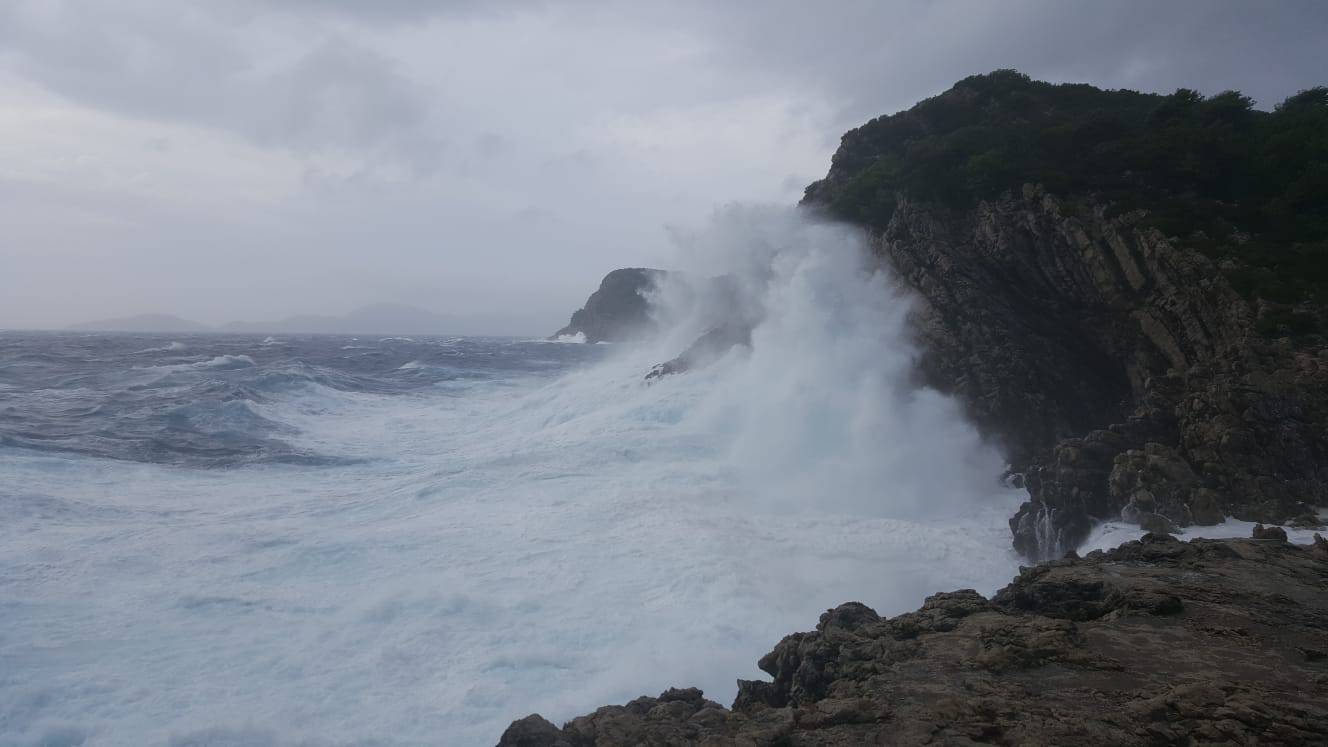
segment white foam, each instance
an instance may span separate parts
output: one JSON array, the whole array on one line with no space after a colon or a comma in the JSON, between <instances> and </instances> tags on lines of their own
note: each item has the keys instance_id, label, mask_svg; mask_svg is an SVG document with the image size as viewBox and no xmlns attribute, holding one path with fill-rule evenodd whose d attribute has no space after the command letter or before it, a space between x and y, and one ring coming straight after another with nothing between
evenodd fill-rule
<instances>
[{"instance_id":1,"label":"white foam","mask_svg":"<svg viewBox=\"0 0 1328 747\"><path fill-rule=\"evenodd\" d=\"M1146 532L1137 525L1113 521L1097 525L1078 551L1081 556L1095 550L1105 550L1117 547L1123 543L1141 538ZM1184 528L1175 536L1180 540L1210 539L1251 538L1255 523L1229 517L1221 524L1210 526L1192 526ZM1283 527L1290 542L1301 544L1312 544L1316 530L1287 527Z\"/></svg>"},{"instance_id":2,"label":"white foam","mask_svg":"<svg viewBox=\"0 0 1328 747\"><path fill-rule=\"evenodd\" d=\"M297 446L367 461L336 469L270 466L211 471L19 454L0 463L0 608L0 713L19 744L74 734L92 744L493 744L508 722L537 710L554 721L672 686L700 685L716 701L732 700L735 678L762 678L754 663L788 632L812 628L824 608L857 599L889 615L916 607L929 592L967 587L991 594L1018 571L1006 521L1023 496L996 484L1000 464L943 397L909 392L904 380L912 350L902 335L906 305L864 266L855 240L781 216L726 216L701 236L725 235L736 259L756 255L743 281L760 324L751 353L735 350L710 367L644 384L649 366L676 354L706 323L674 307L664 340L614 347L603 362L560 380L452 381L417 395L389 397L309 386L251 406L259 415L300 429Z\"/></svg>"},{"instance_id":3,"label":"white foam","mask_svg":"<svg viewBox=\"0 0 1328 747\"><path fill-rule=\"evenodd\" d=\"M238 355L226 354L214 357L208 360L195 363L190 365L196 368L233 369L253 366L257 364L251 356L242 354Z\"/></svg>"},{"instance_id":4,"label":"white foam","mask_svg":"<svg viewBox=\"0 0 1328 747\"><path fill-rule=\"evenodd\" d=\"M173 352L185 350L188 346L178 341L171 341L168 345L157 347L152 347L137 351L131 354L137 355L140 354L158 352Z\"/></svg>"}]
</instances>

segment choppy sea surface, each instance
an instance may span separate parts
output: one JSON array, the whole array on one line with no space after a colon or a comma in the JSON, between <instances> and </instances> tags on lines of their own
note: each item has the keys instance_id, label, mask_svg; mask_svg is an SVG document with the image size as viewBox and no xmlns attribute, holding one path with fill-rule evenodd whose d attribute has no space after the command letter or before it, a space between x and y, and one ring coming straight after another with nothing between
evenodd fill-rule
<instances>
[{"instance_id":1,"label":"choppy sea surface","mask_svg":"<svg viewBox=\"0 0 1328 747\"><path fill-rule=\"evenodd\" d=\"M700 684L714 699L731 700L736 677L761 677L754 662L785 633L811 627L822 610L851 598L902 612L935 588L1000 586L1015 570L1003 527L1012 498L1002 496L960 519L928 523L828 511L813 515L752 504L733 470L727 430L695 414L724 377L724 367L648 386L641 380L655 353L631 348L509 339L15 333L0 333L0 745L493 744L510 720L538 711L555 720L675 685Z\"/></svg>"},{"instance_id":2,"label":"choppy sea surface","mask_svg":"<svg viewBox=\"0 0 1328 747\"><path fill-rule=\"evenodd\" d=\"M190 336L0 333L0 745L493 745L509 721L537 711L556 721L672 686L697 685L722 703L733 699L736 678L760 678L755 661L788 632L810 629L825 608L858 599L889 615L914 608L931 592L967 587L991 594L1018 571L1005 522L1022 496L991 483L987 492L940 501L967 430L942 399L878 388L833 345L776 344L777 318L750 355L732 354L709 368L647 384L642 379L661 349L480 338ZM1107 526L1089 544L1108 546L1138 535L1137 529ZM805 507L777 498L786 485ZM786 325L797 342L806 325Z\"/></svg>"}]
</instances>

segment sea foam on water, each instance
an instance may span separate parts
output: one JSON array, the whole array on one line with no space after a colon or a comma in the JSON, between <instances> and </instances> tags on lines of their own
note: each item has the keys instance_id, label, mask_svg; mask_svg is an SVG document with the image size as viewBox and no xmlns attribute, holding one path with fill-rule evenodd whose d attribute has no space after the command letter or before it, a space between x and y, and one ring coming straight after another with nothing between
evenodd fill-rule
<instances>
[{"instance_id":1,"label":"sea foam on water","mask_svg":"<svg viewBox=\"0 0 1328 747\"><path fill-rule=\"evenodd\" d=\"M754 323L750 346L733 349L708 366L646 384L643 374L693 341L723 308L680 307L668 286L656 298L664 330L655 341L600 347L476 340L446 360L462 372L423 381L431 340L331 341L302 354L299 339L265 347L257 337L214 352L203 337L185 339L189 352L229 364L172 374L220 385L297 452L328 456L328 463L230 462L212 469L25 448L0 449L0 579L5 623L0 643L0 705L7 743L169 744L492 744L510 720L538 711L554 721L671 686L700 685L713 700L731 701L735 678L763 678L754 662L788 632L811 628L826 607L857 599L889 614L911 609L933 591L969 587L991 593L1017 571L1005 521L1021 497L998 486L999 458L964 421L951 400L908 383L915 350L906 334L907 303L872 264L852 231L806 222L789 212L742 208L680 239L687 277L730 276L738 289L725 303ZM245 393L276 374L283 383L249 399ZM583 347L587 354L543 362L561 351Z\"/></svg>"}]
</instances>

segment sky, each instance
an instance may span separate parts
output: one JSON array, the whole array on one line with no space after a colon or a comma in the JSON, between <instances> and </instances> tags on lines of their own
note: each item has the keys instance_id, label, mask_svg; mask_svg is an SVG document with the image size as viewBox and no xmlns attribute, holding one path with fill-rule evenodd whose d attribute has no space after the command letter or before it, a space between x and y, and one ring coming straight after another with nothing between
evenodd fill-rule
<instances>
[{"instance_id":1,"label":"sky","mask_svg":"<svg viewBox=\"0 0 1328 747\"><path fill-rule=\"evenodd\" d=\"M1328 4L1317 0L1121 2L1055 0L859 2L597 2L358 0L0 0L0 328L41 328L139 313L170 313L206 323L345 312L379 302L410 304L441 313L518 315L533 335L558 329L609 269L670 265L679 233L730 203L796 203L805 185L824 174L841 133L875 116L902 110L971 74L1014 67L1036 78L1165 92L1184 86L1209 94L1238 88L1266 109L1296 91L1328 82Z\"/></svg>"}]
</instances>

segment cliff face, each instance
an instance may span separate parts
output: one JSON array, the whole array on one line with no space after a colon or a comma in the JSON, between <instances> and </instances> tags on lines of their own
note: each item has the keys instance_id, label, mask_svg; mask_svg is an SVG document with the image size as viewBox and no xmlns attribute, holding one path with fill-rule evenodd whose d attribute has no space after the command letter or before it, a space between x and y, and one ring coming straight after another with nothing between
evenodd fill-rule
<instances>
[{"instance_id":1,"label":"cliff face","mask_svg":"<svg viewBox=\"0 0 1328 747\"><path fill-rule=\"evenodd\" d=\"M984 431L1001 442L1025 480L1031 499L1011 521L1015 547L1035 559L1054 558L1079 544L1095 520L1122 518L1160 529L1218 522L1227 514L1252 521L1315 521L1309 506L1328 503L1328 185L1328 89L1311 89L1288 99L1272 113L1253 111L1250 100L1231 91L1209 99L1184 89L1170 96L1035 82L1010 70L970 78L902 113L876 119L846 134L826 177L808 188L804 204L833 218L862 224L878 256L922 299L916 327L925 352L919 366L926 383L958 396Z\"/></svg>"},{"instance_id":2,"label":"cliff face","mask_svg":"<svg viewBox=\"0 0 1328 747\"><path fill-rule=\"evenodd\" d=\"M499 747L588 747L595 745L1121 744L1318 744L1328 741L1328 576L1328 542L1306 549L1277 539L1181 542L1164 535L1148 535L1117 549L1028 569L990 600L970 590L934 595L918 611L885 620L863 605L851 602L823 614L815 631L788 636L758 663L773 682L742 681L732 710L705 699L699 689L671 690L575 718L560 729L536 715L512 723Z\"/></svg>"},{"instance_id":3,"label":"cliff face","mask_svg":"<svg viewBox=\"0 0 1328 747\"><path fill-rule=\"evenodd\" d=\"M587 747L591 745L1085 744L1328 744L1328 541L1306 548L1288 545L1282 530L1257 528L1253 540L1179 542L1166 534L1181 525L1218 523L1227 515L1258 522L1318 524L1312 509L1328 499L1328 88L1301 92L1268 114L1234 91L1207 99L1189 90L1165 96L1038 83L1008 70L971 78L905 112L880 118L846 134L826 178L808 187L805 206L864 227L874 252L919 298L913 321L923 352L917 371L927 384L960 397L978 426L1005 446L1031 497L1010 521L1016 548L1041 561L989 600L969 590L934 595L916 612L885 620L856 602L826 612L814 632L789 635L758 663L772 682L741 681L731 710L688 688L603 708L558 727L534 715L513 723L500 745ZM1156 532L1107 553L1073 554L1095 521L1120 518Z\"/></svg>"},{"instance_id":4,"label":"cliff face","mask_svg":"<svg viewBox=\"0 0 1328 747\"><path fill-rule=\"evenodd\" d=\"M1086 199L1065 202L1032 185L963 211L901 198L887 228L872 232L873 248L922 299L915 322L926 353L920 365L928 383L963 398L976 422L1005 445L1016 469L1025 470L1031 500L1012 522L1016 546L1028 555L1048 557L1077 546L1095 520L1124 517L1147 521L1155 513L1177 526L1218 523L1226 514L1249 520L1283 523L1328 502L1328 359L1322 350L1293 350L1288 344L1267 341L1254 332L1251 309L1206 256L1173 244L1137 212L1111 217L1105 204Z\"/></svg>"},{"instance_id":5,"label":"cliff face","mask_svg":"<svg viewBox=\"0 0 1328 747\"><path fill-rule=\"evenodd\" d=\"M574 312L568 325L556 333L554 337L583 334L587 343L625 341L647 333L654 328L649 313L649 305L645 296L666 273L661 270L645 268L623 268L611 272L604 277L598 289L589 296L584 307Z\"/></svg>"},{"instance_id":6,"label":"cliff face","mask_svg":"<svg viewBox=\"0 0 1328 747\"><path fill-rule=\"evenodd\" d=\"M1055 558L1079 545L1095 521L1120 518L1160 530L1219 522L1228 515L1251 521L1318 523L1312 508L1328 500L1328 88L1309 89L1262 113L1235 91L1208 98L1184 89L1168 96L1036 82L1011 70L970 78L904 112L874 120L846 134L825 178L808 187L803 205L832 218L862 225L876 254L921 300L914 321L923 352L918 371L926 384L959 397L978 426L1003 446L1031 497L1011 522L1015 548L1035 559ZM618 339L647 317L640 291L654 271L622 270L613 272L563 333L585 332L588 340ZM744 341L752 320L731 319L702 337L692 351L658 367L652 376L686 370L713 350Z\"/></svg>"}]
</instances>

